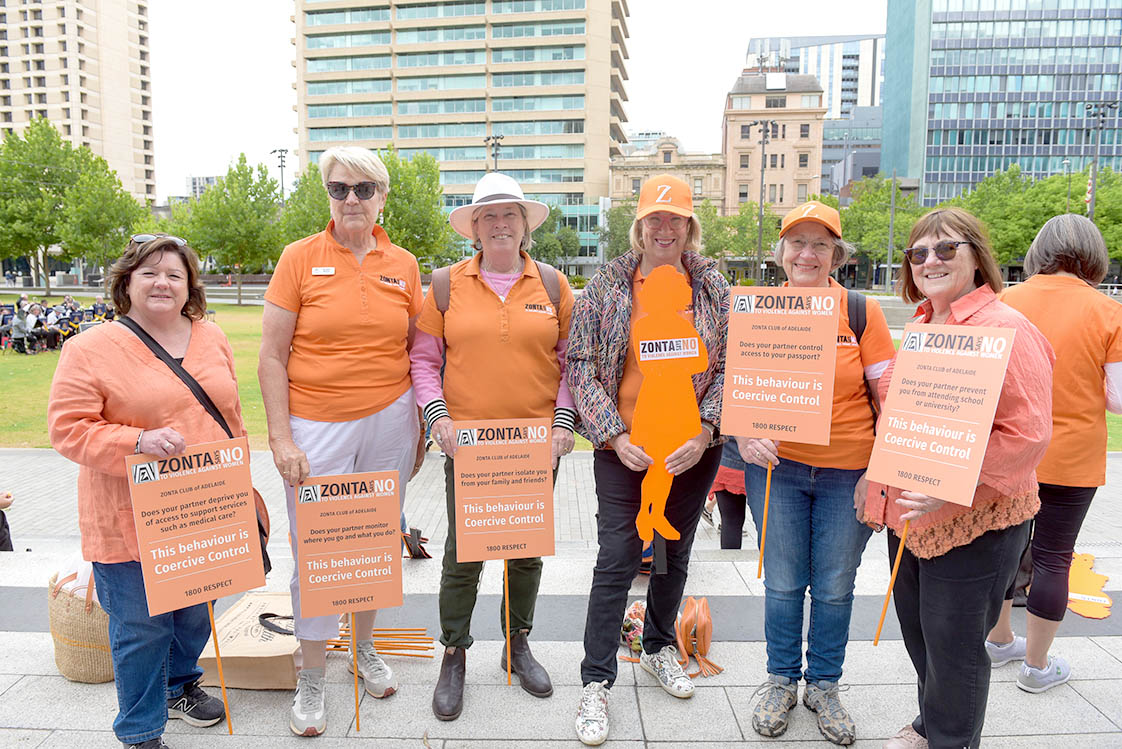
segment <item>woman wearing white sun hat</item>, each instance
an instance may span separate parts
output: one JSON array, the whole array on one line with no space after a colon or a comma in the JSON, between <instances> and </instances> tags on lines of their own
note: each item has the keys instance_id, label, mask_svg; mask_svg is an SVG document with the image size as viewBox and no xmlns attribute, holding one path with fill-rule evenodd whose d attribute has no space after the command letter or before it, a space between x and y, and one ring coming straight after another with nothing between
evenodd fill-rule
<instances>
[{"instance_id":1,"label":"woman wearing white sun hat","mask_svg":"<svg viewBox=\"0 0 1122 749\"><path fill-rule=\"evenodd\" d=\"M575 410L565 382L565 357L573 296L564 274L543 263L535 263L526 252L532 247L531 232L548 218L549 206L524 197L521 187L510 176L496 172L485 175L476 186L471 204L455 208L448 219L456 232L471 241L475 255L435 273L420 316L410 366L418 405L422 407L433 437L446 454L445 473L449 533L445 544L439 599L442 643L446 648L433 699L433 712L440 720L454 720L462 712L466 650L472 643L470 625L483 562L457 563L453 462L456 450L452 420L553 418L552 453L554 464L574 447ZM511 667L525 690L536 697L547 697L553 693L549 674L532 656L528 643L542 568L541 557L509 560Z\"/></svg>"}]
</instances>

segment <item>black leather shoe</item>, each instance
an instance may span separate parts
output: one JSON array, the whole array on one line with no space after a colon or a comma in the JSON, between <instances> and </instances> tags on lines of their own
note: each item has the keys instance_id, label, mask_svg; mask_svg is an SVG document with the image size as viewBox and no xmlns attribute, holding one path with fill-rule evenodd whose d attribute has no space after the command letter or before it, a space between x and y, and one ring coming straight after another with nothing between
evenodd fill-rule
<instances>
[{"instance_id":1,"label":"black leather shoe","mask_svg":"<svg viewBox=\"0 0 1122 749\"><path fill-rule=\"evenodd\" d=\"M526 631L519 631L511 635L511 644L512 672L518 675L522 688L535 697L544 698L552 695L553 690L550 678L543 666L535 659L530 649ZM501 661L501 667L504 672L507 668L507 657L504 643Z\"/></svg>"},{"instance_id":2,"label":"black leather shoe","mask_svg":"<svg viewBox=\"0 0 1122 749\"><path fill-rule=\"evenodd\" d=\"M445 651L437 684L434 691L432 706L435 716L440 720L449 721L457 719L462 712L466 665L466 648L457 647L450 653Z\"/></svg>"}]
</instances>

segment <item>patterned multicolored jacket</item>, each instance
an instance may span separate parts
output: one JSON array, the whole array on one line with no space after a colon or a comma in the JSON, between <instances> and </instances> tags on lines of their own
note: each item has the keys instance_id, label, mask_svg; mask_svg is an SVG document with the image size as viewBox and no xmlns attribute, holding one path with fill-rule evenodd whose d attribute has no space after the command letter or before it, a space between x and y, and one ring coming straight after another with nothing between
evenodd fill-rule
<instances>
[{"instance_id":1,"label":"patterned multicolored jacket","mask_svg":"<svg viewBox=\"0 0 1122 749\"><path fill-rule=\"evenodd\" d=\"M574 306L567 353L569 388L581 418L578 430L598 448L605 447L610 439L627 430L617 408L618 392L630 344L633 278L641 256L633 250L603 266L590 281ZM708 370L692 377L702 419L720 428L729 309L729 284L712 261L694 252L682 254L683 265L692 281L694 324L708 352Z\"/></svg>"}]
</instances>

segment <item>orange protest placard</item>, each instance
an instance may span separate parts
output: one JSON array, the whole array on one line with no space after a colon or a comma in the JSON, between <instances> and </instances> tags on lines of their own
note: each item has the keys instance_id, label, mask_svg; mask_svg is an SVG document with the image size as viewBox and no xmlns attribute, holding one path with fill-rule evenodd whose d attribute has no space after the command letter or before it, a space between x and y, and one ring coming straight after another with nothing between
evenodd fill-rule
<instances>
[{"instance_id":1,"label":"orange protest placard","mask_svg":"<svg viewBox=\"0 0 1122 749\"><path fill-rule=\"evenodd\" d=\"M160 459L147 455L128 456L126 464L148 607L151 616L259 587L265 582L250 470L248 443L245 437L189 446L184 454Z\"/></svg>"},{"instance_id":2,"label":"orange protest placard","mask_svg":"<svg viewBox=\"0 0 1122 749\"><path fill-rule=\"evenodd\" d=\"M911 323L906 326L880 420L867 474L868 479L969 507L972 503L1014 339L1013 329L938 325Z\"/></svg>"},{"instance_id":3,"label":"orange protest placard","mask_svg":"<svg viewBox=\"0 0 1122 749\"><path fill-rule=\"evenodd\" d=\"M731 291L729 326L721 430L726 434L821 445L829 445L841 289L780 287L763 289L735 288Z\"/></svg>"},{"instance_id":4,"label":"orange protest placard","mask_svg":"<svg viewBox=\"0 0 1122 749\"><path fill-rule=\"evenodd\" d=\"M301 617L310 617L400 606L403 602L401 568L399 477L397 470L330 476L310 477L296 489L297 556L299 568Z\"/></svg>"},{"instance_id":5,"label":"orange protest placard","mask_svg":"<svg viewBox=\"0 0 1122 749\"><path fill-rule=\"evenodd\" d=\"M549 556L554 554L554 525L551 459L551 424L545 418L456 422L455 486L457 562L464 562Z\"/></svg>"}]
</instances>

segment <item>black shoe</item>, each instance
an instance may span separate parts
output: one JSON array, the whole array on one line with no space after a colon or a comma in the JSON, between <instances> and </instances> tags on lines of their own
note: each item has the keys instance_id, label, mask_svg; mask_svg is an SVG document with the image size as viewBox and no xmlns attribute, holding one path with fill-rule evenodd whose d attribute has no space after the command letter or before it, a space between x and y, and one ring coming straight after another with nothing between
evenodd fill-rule
<instances>
[{"instance_id":1,"label":"black shoe","mask_svg":"<svg viewBox=\"0 0 1122 749\"><path fill-rule=\"evenodd\" d=\"M135 744L123 744L124 749L169 749L168 745L162 740L162 736Z\"/></svg>"},{"instance_id":2,"label":"black shoe","mask_svg":"<svg viewBox=\"0 0 1122 749\"><path fill-rule=\"evenodd\" d=\"M518 631L511 636L511 650L512 672L518 675L520 683L523 689L535 697L544 698L552 695L553 690L550 678L543 666L534 658L530 649L526 631ZM504 646L501 659L501 667L504 672L507 668L507 661L506 650Z\"/></svg>"},{"instance_id":3,"label":"black shoe","mask_svg":"<svg viewBox=\"0 0 1122 749\"><path fill-rule=\"evenodd\" d=\"M433 694L432 708L435 715L439 720L447 721L454 720L460 716L463 706L463 695L466 667L466 648L457 647L450 653L445 651L437 684Z\"/></svg>"},{"instance_id":4,"label":"black shoe","mask_svg":"<svg viewBox=\"0 0 1122 749\"><path fill-rule=\"evenodd\" d=\"M216 724L225 718L225 711L222 701L204 692L196 682L186 686L183 692L179 697L167 700L168 719L182 719L190 725L198 727L206 727Z\"/></svg>"}]
</instances>

